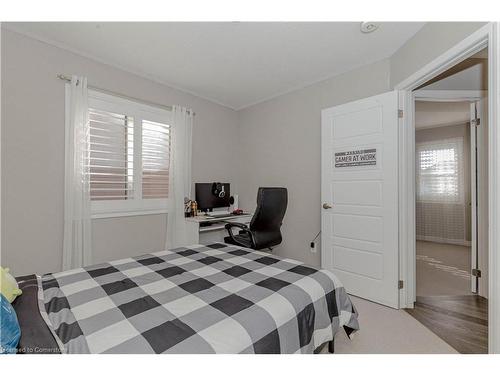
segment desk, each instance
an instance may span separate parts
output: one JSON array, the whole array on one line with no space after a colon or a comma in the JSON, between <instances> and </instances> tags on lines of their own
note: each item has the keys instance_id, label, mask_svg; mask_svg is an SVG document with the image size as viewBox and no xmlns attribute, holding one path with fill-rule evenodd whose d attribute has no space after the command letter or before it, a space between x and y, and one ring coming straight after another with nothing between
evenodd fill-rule
<instances>
[{"instance_id":1,"label":"desk","mask_svg":"<svg viewBox=\"0 0 500 375\"><path fill-rule=\"evenodd\" d=\"M188 242L194 244L205 244L213 242L224 242L224 238L228 235L224 225L227 223L238 223L249 224L252 218L253 214L249 213L246 213L241 215L233 215L229 217L219 218L213 218L203 215L186 218L187 235L189 240Z\"/></svg>"}]
</instances>

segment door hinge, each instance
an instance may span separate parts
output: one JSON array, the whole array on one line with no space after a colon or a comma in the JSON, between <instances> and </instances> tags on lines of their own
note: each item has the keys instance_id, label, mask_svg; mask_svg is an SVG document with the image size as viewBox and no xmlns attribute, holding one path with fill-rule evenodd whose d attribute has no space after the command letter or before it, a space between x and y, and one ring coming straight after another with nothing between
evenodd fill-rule
<instances>
[{"instance_id":1,"label":"door hinge","mask_svg":"<svg viewBox=\"0 0 500 375\"><path fill-rule=\"evenodd\" d=\"M404 113L403 110L399 109L398 110L398 118L403 118Z\"/></svg>"},{"instance_id":2,"label":"door hinge","mask_svg":"<svg viewBox=\"0 0 500 375\"><path fill-rule=\"evenodd\" d=\"M471 122L471 125L475 126L479 126L480 124L480 120L478 117L477 119L473 119Z\"/></svg>"},{"instance_id":3,"label":"door hinge","mask_svg":"<svg viewBox=\"0 0 500 375\"><path fill-rule=\"evenodd\" d=\"M398 289L403 289L404 285L404 284L403 280L399 280L398 283Z\"/></svg>"},{"instance_id":4,"label":"door hinge","mask_svg":"<svg viewBox=\"0 0 500 375\"><path fill-rule=\"evenodd\" d=\"M480 278L481 276L481 270L477 269L472 269L472 276Z\"/></svg>"}]
</instances>

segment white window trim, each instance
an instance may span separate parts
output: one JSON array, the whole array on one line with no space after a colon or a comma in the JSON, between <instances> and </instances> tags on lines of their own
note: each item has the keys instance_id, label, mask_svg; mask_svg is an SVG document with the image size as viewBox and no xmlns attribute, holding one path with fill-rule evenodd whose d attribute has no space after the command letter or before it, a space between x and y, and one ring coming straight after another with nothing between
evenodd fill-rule
<instances>
[{"instance_id":1,"label":"white window trim","mask_svg":"<svg viewBox=\"0 0 500 375\"><path fill-rule=\"evenodd\" d=\"M134 118L134 182L133 199L127 200L91 201L91 215L92 219L160 214L166 214L171 210L172 202L170 198L164 199L142 199L142 120L146 120L168 124L172 127L172 118L171 111L137 102L120 97L114 96L94 90L88 89L89 101L89 108L101 109L118 113L123 113ZM67 125L69 121L69 84L66 84L66 91L65 100L66 114L65 119Z\"/></svg>"}]
</instances>

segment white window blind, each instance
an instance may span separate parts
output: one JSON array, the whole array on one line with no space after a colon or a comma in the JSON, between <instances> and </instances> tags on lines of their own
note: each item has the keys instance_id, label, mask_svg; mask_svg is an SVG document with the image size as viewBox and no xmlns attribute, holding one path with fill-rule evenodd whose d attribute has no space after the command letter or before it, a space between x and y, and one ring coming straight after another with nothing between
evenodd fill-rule
<instances>
[{"instance_id":1,"label":"white window blind","mask_svg":"<svg viewBox=\"0 0 500 375\"><path fill-rule=\"evenodd\" d=\"M464 189L463 176L464 172L463 159L463 138L454 138L437 141L418 143L416 146L417 196L417 201L426 202L459 203L464 203Z\"/></svg>"},{"instance_id":2,"label":"white window blind","mask_svg":"<svg viewBox=\"0 0 500 375\"><path fill-rule=\"evenodd\" d=\"M125 115L89 108L90 130L90 192L91 200L123 200L133 198L133 192L134 186L133 181L134 137L133 118Z\"/></svg>"},{"instance_id":3,"label":"white window blind","mask_svg":"<svg viewBox=\"0 0 500 375\"><path fill-rule=\"evenodd\" d=\"M92 213L93 217L107 217L169 212L169 187L171 140L171 111L147 105L111 95L89 90L89 110L90 132L89 157L90 189Z\"/></svg>"},{"instance_id":4,"label":"white window blind","mask_svg":"<svg viewBox=\"0 0 500 375\"><path fill-rule=\"evenodd\" d=\"M155 199L168 198L169 178L170 154L170 126L166 124L144 120L142 122L142 199Z\"/></svg>"}]
</instances>

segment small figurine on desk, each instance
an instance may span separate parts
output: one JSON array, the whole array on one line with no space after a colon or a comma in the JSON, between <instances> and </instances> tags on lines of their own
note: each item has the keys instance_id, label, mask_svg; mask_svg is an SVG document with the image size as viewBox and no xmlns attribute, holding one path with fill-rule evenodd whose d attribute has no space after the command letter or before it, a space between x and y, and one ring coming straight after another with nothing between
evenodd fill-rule
<instances>
[{"instance_id":1,"label":"small figurine on desk","mask_svg":"<svg viewBox=\"0 0 500 375\"><path fill-rule=\"evenodd\" d=\"M243 214L243 210L241 209L237 209L233 211L232 214L235 215L241 215Z\"/></svg>"},{"instance_id":2,"label":"small figurine on desk","mask_svg":"<svg viewBox=\"0 0 500 375\"><path fill-rule=\"evenodd\" d=\"M192 201L188 198L186 197L184 200L184 209L185 217L189 217L192 216Z\"/></svg>"},{"instance_id":3,"label":"small figurine on desk","mask_svg":"<svg viewBox=\"0 0 500 375\"><path fill-rule=\"evenodd\" d=\"M191 216L197 216L198 212L197 202L194 200L192 200L191 203Z\"/></svg>"}]
</instances>

